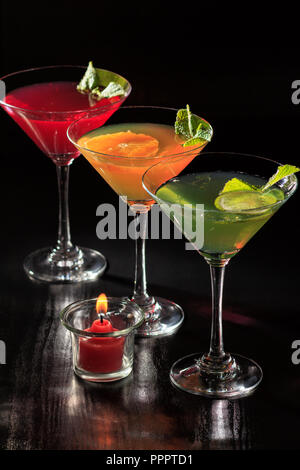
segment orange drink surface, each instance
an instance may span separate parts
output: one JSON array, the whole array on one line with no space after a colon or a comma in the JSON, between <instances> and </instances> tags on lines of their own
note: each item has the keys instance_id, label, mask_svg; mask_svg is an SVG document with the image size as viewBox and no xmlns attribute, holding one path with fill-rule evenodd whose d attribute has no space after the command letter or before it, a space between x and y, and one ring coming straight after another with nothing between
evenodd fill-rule
<instances>
[{"instance_id":1,"label":"orange drink surface","mask_svg":"<svg viewBox=\"0 0 300 470\"><path fill-rule=\"evenodd\" d=\"M123 123L125 124L108 125L97 129L82 136L77 142L84 156L97 171L119 195L127 198L127 202L132 205L138 203L149 205L154 203L142 185L142 177L146 170L151 166L165 159L167 164L168 156L179 156L171 161L174 169L174 176L180 172L202 149L197 146L183 147L184 140L179 136L175 134L174 127L169 125L148 123ZM158 177L160 184L170 177L170 171L166 172L165 180L163 168Z\"/></svg>"}]
</instances>

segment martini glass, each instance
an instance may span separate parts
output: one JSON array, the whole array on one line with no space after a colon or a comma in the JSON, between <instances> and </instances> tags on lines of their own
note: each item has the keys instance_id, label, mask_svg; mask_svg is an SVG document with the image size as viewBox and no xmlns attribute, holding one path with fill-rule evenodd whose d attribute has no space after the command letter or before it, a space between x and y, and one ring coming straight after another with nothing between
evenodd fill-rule
<instances>
[{"instance_id":1,"label":"martini glass","mask_svg":"<svg viewBox=\"0 0 300 470\"><path fill-rule=\"evenodd\" d=\"M131 89L129 82L119 75L102 69L103 86L107 85L111 80L121 84L125 90L124 96L97 101L89 99L89 95L78 92L75 87L85 72L86 67L78 66L52 66L25 70L7 75L0 79L5 83L6 95L0 101L2 107L34 142L56 165L59 195L59 214L58 237L55 247L38 250L28 255L24 262L25 271L30 278L46 282L75 282L91 280L102 274L106 266L106 260L102 254L94 250L73 245L70 233L68 199L69 169L71 164L80 154L69 141L66 134L67 129L70 123L82 116L88 111L100 127L118 108L130 93Z\"/></svg>"},{"instance_id":2,"label":"martini glass","mask_svg":"<svg viewBox=\"0 0 300 470\"><path fill-rule=\"evenodd\" d=\"M212 291L212 319L210 349L208 353L196 353L180 359L172 366L170 376L172 383L181 389L191 393L210 397L229 398L239 398L253 392L263 378L261 368L253 361L242 356L226 353L223 346L222 323L222 306L223 284L225 268L229 261L291 196L297 188L297 179L293 174L281 180L261 196L250 191L244 192L238 191L229 193L215 203L216 199L227 181L235 177L251 184L261 186L277 171L278 163L268 159L254 156L226 153L203 153L197 158L178 176L173 160L169 160L168 173L160 162L146 171L143 180L143 184L149 195L157 201L165 212L171 215L172 220L191 242L195 244L196 234L203 230L204 237L197 237L203 241L195 247L208 263L210 268Z\"/></svg>"},{"instance_id":3,"label":"martini glass","mask_svg":"<svg viewBox=\"0 0 300 470\"><path fill-rule=\"evenodd\" d=\"M148 213L155 201L142 187L142 177L145 171L156 162L162 161L162 168L168 165L169 156L177 155L175 163L176 171L180 172L203 148L205 144L188 147L182 147L183 140L174 133L174 124L176 120L177 110L169 108L136 106L138 107L124 107L118 110L102 128L96 128L95 123L87 116L75 121L68 129L68 135L71 141L75 146L115 191L121 197L126 200L135 216L135 220L140 236L135 237L136 249L136 257L134 291L132 299L141 307L145 315L145 323L136 332L141 336L160 336L170 334L177 330L183 321L184 315L180 306L168 300L151 296L147 290L145 259L145 242ZM99 136L103 146L103 138L108 140L107 151L100 150L95 143ZM133 149L128 155L127 148ZM139 139L143 141L139 149Z\"/></svg>"}]
</instances>

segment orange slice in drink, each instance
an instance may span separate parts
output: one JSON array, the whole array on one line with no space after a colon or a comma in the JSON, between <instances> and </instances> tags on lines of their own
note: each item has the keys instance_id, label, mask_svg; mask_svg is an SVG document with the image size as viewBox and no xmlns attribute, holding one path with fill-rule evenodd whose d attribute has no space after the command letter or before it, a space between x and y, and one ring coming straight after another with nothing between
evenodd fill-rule
<instances>
[{"instance_id":1,"label":"orange slice in drink","mask_svg":"<svg viewBox=\"0 0 300 470\"><path fill-rule=\"evenodd\" d=\"M151 136L140 133L138 134L131 131L125 132L118 132L111 134L98 135L89 139L83 143L85 147L92 151L110 155L128 157L152 157L157 154L159 146L158 140Z\"/></svg>"}]
</instances>

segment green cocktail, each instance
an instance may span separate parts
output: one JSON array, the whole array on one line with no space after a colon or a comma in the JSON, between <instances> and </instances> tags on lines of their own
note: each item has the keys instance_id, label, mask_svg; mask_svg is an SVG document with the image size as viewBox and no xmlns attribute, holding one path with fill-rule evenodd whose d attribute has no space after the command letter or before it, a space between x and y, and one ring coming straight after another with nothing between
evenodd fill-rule
<instances>
[{"instance_id":1,"label":"green cocktail","mask_svg":"<svg viewBox=\"0 0 300 470\"><path fill-rule=\"evenodd\" d=\"M201 254L207 258L232 258L269 219L279 207L285 197L284 192L278 187L273 187L263 194L255 193L248 191L237 191L228 193L220 197L219 195L227 181L237 178L251 185L262 186L266 183L266 179L242 173L221 171L194 173L176 177L161 186L155 193L160 202L162 209L167 208L174 222L191 242L195 240L197 230L204 230L204 245L200 247ZM202 204L204 212L202 218L197 216L198 211L197 204ZM183 210L184 205L191 205L191 209ZM170 212L171 206L175 209ZM236 212L237 208L241 212Z\"/></svg>"},{"instance_id":2,"label":"green cocktail","mask_svg":"<svg viewBox=\"0 0 300 470\"><path fill-rule=\"evenodd\" d=\"M281 165L269 159L249 155L233 154L225 153L203 153L192 161L178 177L176 167L177 157L168 159L168 165L163 166L159 163L147 170L142 178L144 187L206 260L210 267L212 291L212 323L209 353L194 353L180 359L173 364L170 373L171 382L181 389L194 394L219 398L243 397L253 392L262 379L262 371L255 362L240 355L232 355L224 351L222 328L222 301L225 267L231 259L289 198L296 191L297 181L294 173L300 170L292 165Z\"/></svg>"}]
</instances>

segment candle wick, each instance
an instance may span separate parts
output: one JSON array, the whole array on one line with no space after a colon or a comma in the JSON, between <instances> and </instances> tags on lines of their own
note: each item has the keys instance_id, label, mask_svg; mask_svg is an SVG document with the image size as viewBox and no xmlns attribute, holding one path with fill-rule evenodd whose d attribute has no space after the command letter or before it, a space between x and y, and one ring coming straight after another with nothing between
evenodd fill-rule
<instances>
[{"instance_id":1,"label":"candle wick","mask_svg":"<svg viewBox=\"0 0 300 470\"><path fill-rule=\"evenodd\" d=\"M103 315L104 314L100 313L100 322L103 323Z\"/></svg>"}]
</instances>

